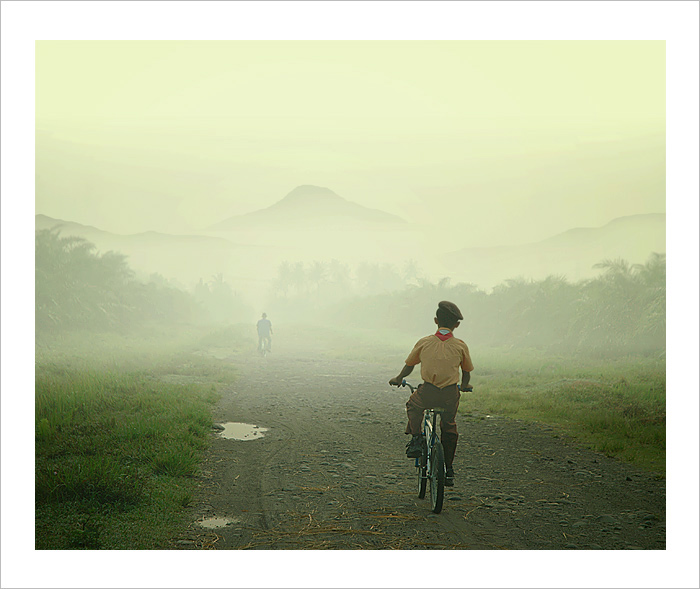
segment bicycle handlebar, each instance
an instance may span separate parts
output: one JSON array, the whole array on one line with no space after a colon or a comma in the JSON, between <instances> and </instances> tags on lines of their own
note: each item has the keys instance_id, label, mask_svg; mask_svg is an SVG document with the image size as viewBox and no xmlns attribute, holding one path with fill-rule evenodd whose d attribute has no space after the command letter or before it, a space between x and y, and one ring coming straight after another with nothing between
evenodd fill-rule
<instances>
[{"instance_id":1,"label":"bicycle handlebar","mask_svg":"<svg viewBox=\"0 0 700 589\"><path fill-rule=\"evenodd\" d=\"M399 387L403 387L408 386L411 391L412 394L416 388L406 381L406 379L403 379L401 383L395 386ZM462 389L458 384L458 390L466 392L473 392L473 386L469 385L464 389Z\"/></svg>"},{"instance_id":2,"label":"bicycle handlebar","mask_svg":"<svg viewBox=\"0 0 700 589\"><path fill-rule=\"evenodd\" d=\"M411 393L413 393L416 387L414 387L404 379L403 378L401 385L399 386L405 387L403 386L408 386L411 391Z\"/></svg>"}]
</instances>

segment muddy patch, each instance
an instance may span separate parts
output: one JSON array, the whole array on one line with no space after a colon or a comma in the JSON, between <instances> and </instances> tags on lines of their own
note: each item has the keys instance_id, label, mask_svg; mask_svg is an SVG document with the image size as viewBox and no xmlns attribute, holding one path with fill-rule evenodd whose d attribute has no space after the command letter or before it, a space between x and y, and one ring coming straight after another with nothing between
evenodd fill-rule
<instances>
[{"instance_id":1,"label":"muddy patch","mask_svg":"<svg viewBox=\"0 0 700 589\"><path fill-rule=\"evenodd\" d=\"M240 523L240 521L234 518L214 517L210 517L199 521L196 523L200 526L207 529L215 529L220 528L236 523Z\"/></svg>"},{"instance_id":2,"label":"muddy patch","mask_svg":"<svg viewBox=\"0 0 700 589\"><path fill-rule=\"evenodd\" d=\"M261 439L268 430L269 429L252 424L232 422L227 422L214 426L221 438L246 441Z\"/></svg>"}]
</instances>

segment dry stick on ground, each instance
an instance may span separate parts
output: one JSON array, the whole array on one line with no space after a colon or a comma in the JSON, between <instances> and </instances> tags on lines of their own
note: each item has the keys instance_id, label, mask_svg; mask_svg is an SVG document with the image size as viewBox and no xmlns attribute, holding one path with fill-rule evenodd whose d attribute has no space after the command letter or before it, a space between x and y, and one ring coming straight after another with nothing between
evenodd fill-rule
<instances>
[{"instance_id":1,"label":"dry stick on ground","mask_svg":"<svg viewBox=\"0 0 700 589\"><path fill-rule=\"evenodd\" d=\"M463 518L465 519L473 512L480 508L482 506L477 506L469 511L465 514L464 514Z\"/></svg>"},{"instance_id":2,"label":"dry stick on ground","mask_svg":"<svg viewBox=\"0 0 700 589\"><path fill-rule=\"evenodd\" d=\"M215 534L207 534L205 535L198 535L196 543L201 549L207 550L211 550L215 549L215 544L221 538Z\"/></svg>"}]
</instances>

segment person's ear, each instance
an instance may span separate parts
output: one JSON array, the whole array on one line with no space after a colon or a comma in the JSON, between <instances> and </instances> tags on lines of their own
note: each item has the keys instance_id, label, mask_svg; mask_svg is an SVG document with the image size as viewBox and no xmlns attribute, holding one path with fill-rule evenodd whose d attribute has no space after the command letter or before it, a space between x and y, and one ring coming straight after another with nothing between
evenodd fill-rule
<instances>
[{"instance_id":1,"label":"person's ear","mask_svg":"<svg viewBox=\"0 0 700 589\"><path fill-rule=\"evenodd\" d=\"M438 325L439 325L437 317L435 317L434 320L435 324Z\"/></svg>"},{"instance_id":2,"label":"person's ear","mask_svg":"<svg viewBox=\"0 0 700 589\"><path fill-rule=\"evenodd\" d=\"M457 328L458 326L459 328L460 322L457 322L454 327L453 330Z\"/></svg>"}]
</instances>

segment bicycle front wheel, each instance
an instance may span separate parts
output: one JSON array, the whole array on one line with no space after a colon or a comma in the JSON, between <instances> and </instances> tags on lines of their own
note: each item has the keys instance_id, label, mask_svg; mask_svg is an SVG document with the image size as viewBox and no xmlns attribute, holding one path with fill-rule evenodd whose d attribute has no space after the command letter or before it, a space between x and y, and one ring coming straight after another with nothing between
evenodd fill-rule
<instances>
[{"instance_id":1,"label":"bicycle front wheel","mask_svg":"<svg viewBox=\"0 0 700 589\"><path fill-rule=\"evenodd\" d=\"M443 445L437 439L432 450L430 458L430 489L431 505L433 513L440 513L443 505L444 497L445 469Z\"/></svg>"}]
</instances>

